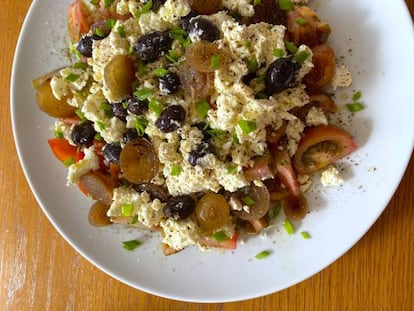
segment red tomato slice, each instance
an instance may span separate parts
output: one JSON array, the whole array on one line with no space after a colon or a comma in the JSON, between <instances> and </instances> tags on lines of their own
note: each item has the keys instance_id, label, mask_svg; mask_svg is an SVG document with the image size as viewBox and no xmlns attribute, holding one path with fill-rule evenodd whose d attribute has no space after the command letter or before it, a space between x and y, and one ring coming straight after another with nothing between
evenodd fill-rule
<instances>
[{"instance_id":1,"label":"red tomato slice","mask_svg":"<svg viewBox=\"0 0 414 311\"><path fill-rule=\"evenodd\" d=\"M66 139L62 138L54 138L48 140L48 143L50 147L56 158L63 162L71 158L76 162L84 158L84 154L83 152L78 150L78 147L69 144L69 143Z\"/></svg>"},{"instance_id":2,"label":"red tomato slice","mask_svg":"<svg viewBox=\"0 0 414 311\"><path fill-rule=\"evenodd\" d=\"M70 37L73 42L76 42L80 40L81 35L86 33L89 31L91 23L90 24L89 18L90 14L88 9L85 3L81 0L77 0L71 4L68 9L67 14L67 20L68 30Z\"/></svg>"},{"instance_id":3,"label":"red tomato slice","mask_svg":"<svg viewBox=\"0 0 414 311\"><path fill-rule=\"evenodd\" d=\"M256 180L265 180L271 178L273 178L273 174L269 166L270 160L270 153L266 153L262 156L258 157L254 159L254 163L252 167L249 167L244 170L244 175L247 181L250 182Z\"/></svg>"},{"instance_id":4,"label":"red tomato slice","mask_svg":"<svg viewBox=\"0 0 414 311\"><path fill-rule=\"evenodd\" d=\"M272 148L273 162L274 168L282 183L290 192L293 196L298 196L300 193L299 183L294 169L293 168L291 159L286 148L279 148L275 147L277 148Z\"/></svg>"},{"instance_id":5,"label":"red tomato slice","mask_svg":"<svg viewBox=\"0 0 414 311\"><path fill-rule=\"evenodd\" d=\"M237 245L237 240L238 236L236 232L230 239L224 241L218 242L212 237L204 237L200 240L200 244L207 247L212 247L226 249L236 249Z\"/></svg>"},{"instance_id":6,"label":"red tomato slice","mask_svg":"<svg viewBox=\"0 0 414 311\"><path fill-rule=\"evenodd\" d=\"M304 77L304 83L308 90L316 90L320 89L324 87L330 83L335 73L336 68L335 53L333 49L327 44L322 44L312 48L313 56L313 61L314 66L310 72Z\"/></svg>"},{"instance_id":7,"label":"red tomato slice","mask_svg":"<svg viewBox=\"0 0 414 311\"><path fill-rule=\"evenodd\" d=\"M309 174L321 169L346 156L353 152L357 147L351 136L345 131L333 125L319 125L321 126L309 127L304 131L301 141L299 142L298 149L294 157L293 162L294 167L299 174Z\"/></svg>"}]
</instances>

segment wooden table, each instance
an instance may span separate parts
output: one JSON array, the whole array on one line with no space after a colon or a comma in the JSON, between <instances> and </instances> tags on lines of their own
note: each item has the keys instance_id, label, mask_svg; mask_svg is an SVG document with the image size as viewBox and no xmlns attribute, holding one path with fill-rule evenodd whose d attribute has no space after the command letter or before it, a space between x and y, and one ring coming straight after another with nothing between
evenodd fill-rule
<instances>
[{"instance_id":1,"label":"wooden table","mask_svg":"<svg viewBox=\"0 0 414 311\"><path fill-rule=\"evenodd\" d=\"M3 77L0 89L3 106L0 116L0 207L3 212L1 217L0 260L0 305L7 310L200 310L414 310L414 160L413 156L398 189L386 210L367 234L347 253L326 269L300 284L266 297L240 302L224 304L197 304L173 301L153 296L129 287L111 278L86 261L67 244L42 213L27 183L18 160L12 136L9 101L9 80L16 41L31 0L3 1L3 7L0 11L0 44L0 61ZM407 0L410 11L414 14L414 0Z\"/></svg>"}]
</instances>

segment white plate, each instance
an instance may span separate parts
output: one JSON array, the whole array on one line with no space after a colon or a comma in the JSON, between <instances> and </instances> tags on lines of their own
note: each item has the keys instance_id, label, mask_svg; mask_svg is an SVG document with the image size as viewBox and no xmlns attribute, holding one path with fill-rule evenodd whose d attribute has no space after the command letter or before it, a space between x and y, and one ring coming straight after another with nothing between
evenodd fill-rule
<instances>
[{"instance_id":1,"label":"white plate","mask_svg":"<svg viewBox=\"0 0 414 311\"><path fill-rule=\"evenodd\" d=\"M91 262L116 279L146 292L174 299L198 302L222 302L248 299L272 293L293 285L311 276L332 263L360 239L379 216L390 200L399 183L413 149L414 129L412 118L414 114L414 95L412 81L414 69L414 37L411 19L403 1L383 1L380 6L376 0L322 0L313 2L320 15L331 24L333 31L330 41L337 51L337 56L343 56L354 75L354 89L362 91L366 109L350 119L346 127L354 136L360 149L340 165L345 169L346 182L341 188L314 189L309 195L312 212L307 216L294 236L287 236L283 229L275 230L269 239L256 238L238 246L237 251L222 253L213 252L203 253L196 249L187 249L173 256L165 257L160 249L158 240L133 230L117 228L96 229L87 223L87 210L92 203L74 188L65 187L66 170L54 157L47 146L52 120L37 110L31 79L69 63L65 57L67 42L65 22L65 12L70 1L35 0L26 19L17 47L13 69L11 93L13 129L21 163L32 190L44 212L64 238L80 253ZM138 238L146 243L131 253L121 248L121 241ZM253 257L264 249L272 250L272 255L259 261ZM298 232L307 230L313 237L309 240L304 240ZM353 89L339 92L352 95Z\"/></svg>"}]
</instances>

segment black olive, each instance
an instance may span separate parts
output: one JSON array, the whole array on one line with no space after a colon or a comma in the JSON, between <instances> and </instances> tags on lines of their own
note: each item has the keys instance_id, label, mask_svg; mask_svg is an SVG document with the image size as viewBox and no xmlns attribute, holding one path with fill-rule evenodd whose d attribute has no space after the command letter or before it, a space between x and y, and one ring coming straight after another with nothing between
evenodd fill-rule
<instances>
[{"instance_id":1,"label":"black olive","mask_svg":"<svg viewBox=\"0 0 414 311\"><path fill-rule=\"evenodd\" d=\"M266 92L269 96L280 92L288 88L293 86L295 81L295 75L301 64L294 62L289 58L279 58L270 64L266 72L265 82L266 88Z\"/></svg>"},{"instance_id":2,"label":"black olive","mask_svg":"<svg viewBox=\"0 0 414 311\"><path fill-rule=\"evenodd\" d=\"M196 41L197 39L212 42L219 39L220 37L220 32L216 25L212 22L204 18L198 17L197 18L193 18L189 23L188 28L189 35L192 40L192 41Z\"/></svg>"},{"instance_id":3,"label":"black olive","mask_svg":"<svg viewBox=\"0 0 414 311\"><path fill-rule=\"evenodd\" d=\"M182 195L170 198L164 208L164 213L167 217L175 219L185 219L190 216L193 212L195 208L195 202L193 198L191 196L187 195Z\"/></svg>"},{"instance_id":4,"label":"black olive","mask_svg":"<svg viewBox=\"0 0 414 311\"><path fill-rule=\"evenodd\" d=\"M166 203L168 200L170 196L167 190L167 189L162 186L156 184L150 183L143 183L138 185L134 185L134 189L141 193L145 191L150 195L151 200L159 199L161 202Z\"/></svg>"},{"instance_id":5,"label":"black olive","mask_svg":"<svg viewBox=\"0 0 414 311\"><path fill-rule=\"evenodd\" d=\"M76 47L77 51L82 55L89 58L90 57L92 57L93 46L93 42L92 37L88 36L83 36L78 43Z\"/></svg>"},{"instance_id":6,"label":"black olive","mask_svg":"<svg viewBox=\"0 0 414 311\"><path fill-rule=\"evenodd\" d=\"M131 113L137 115L141 115L145 113L148 109L148 100L139 100L139 99L135 97L131 97L133 98L128 99L126 103L127 103L127 110Z\"/></svg>"},{"instance_id":7,"label":"black olive","mask_svg":"<svg viewBox=\"0 0 414 311\"><path fill-rule=\"evenodd\" d=\"M162 111L161 115L159 117L156 121L156 125L162 132L167 133L171 132L177 129L180 125L185 119L186 115L186 111L185 110L182 106L178 105L171 105Z\"/></svg>"},{"instance_id":8,"label":"black olive","mask_svg":"<svg viewBox=\"0 0 414 311\"><path fill-rule=\"evenodd\" d=\"M120 155L122 148L119 144L107 144L102 148L103 155L106 161L115 163L119 163Z\"/></svg>"},{"instance_id":9,"label":"black olive","mask_svg":"<svg viewBox=\"0 0 414 311\"><path fill-rule=\"evenodd\" d=\"M158 78L159 82L159 88L161 92L168 94L173 94L177 92L179 88L180 84L179 76L176 73L170 72L165 75L166 76L160 77Z\"/></svg>"},{"instance_id":10,"label":"black olive","mask_svg":"<svg viewBox=\"0 0 414 311\"><path fill-rule=\"evenodd\" d=\"M204 138L205 141L209 140L212 136L209 132L211 129L206 123L202 122L198 123L196 123L191 126L198 128L203 134Z\"/></svg>"},{"instance_id":11,"label":"black olive","mask_svg":"<svg viewBox=\"0 0 414 311\"><path fill-rule=\"evenodd\" d=\"M74 144L79 146L82 145L86 145L92 143L96 134L96 132L94 129L92 122L86 122L74 126L71 132L71 138Z\"/></svg>"},{"instance_id":12,"label":"black olive","mask_svg":"<svg viewBox=\"0 0 414 311\"><path fill-rule=\"evenodd\" d=\"M134 139L139 137L137 132L136 129L130 128L129 129L128 128L124 134L123 141L125 143L127 143L133 140Z\"/></svg>"},{"instance_id":13,"label":"black olive","mask_svg":"<svg viewBox=\"0 0 414 311\"><path fill-rule=\"evenodd\" d=\"M189 26L190 20L194 17L198 16L197 12L191 11L190 12L188 15L181 17L180 22L182 29L188 32L189 30Z\"/></svg>"},{"instance_id":14,"label":"black olive","mask_svg":"<svg viewBox=\"0 0 414 311\"><path fill-rule=\"evenodd\" d=\"M102 40L107 37L110 33L111 32L111 28L108 24L106 20L100 20L91 25L92 38L95 40Z\"/></svg>"},{"instance_id":15,"label":"black olive","mask_svg":"<svg viewBox=\"0 0 414 311\"><path fill-rule=\"evenodd\" d=\"M193 166L194 166L198 164L200 159L206 155L212 153L214 153L214 147L209 143L205 141L204 141L197 145L196 149L190 152L188 158L188 162Z\"/></svg>"},{"instance_id":16,"label":"black olive","mask_svg":"<svg viewBox=\"0 0 414 311\"><path fill-rule=\"evenodd\" d=\"M172 44L173 40L169 36L168 32L155 31L155 32L144 35L138 39L138 40L135 44L135 49L137 54L143 61L150 62L156 61L158 58L171 49Z\"/></svg>"},{"instance_id":17,"label":"black olive","mask_svg":"<svg viewBox=\"0 0 414 311\"><path fill-rule=\"evenodd\" d=\"M156 10L167 1L165 0L152 0L152 5L151 10L155 11ZM146 4L150 1L149 0L145 0L144 3L145 4Z\"/></svg>"},{"instance_id":18,"label":"black olive","mask_svg":"<svg viewBox=\"0 0 414 311\"><path fill-rule=\"evenodd\" d=\"M112 111L113 115L120 119L120 120L125 122L126 120L127 114L128 116L127 109L125 109L122 102L118 102L120 103L113 103L112 106Z\"/></svg>"},{"instance_id":19,"label":"black olive","mask_svg":"<svg viewBox=\"0 0 414 311\"><path fill-rule=\"evenodd\" d=\"M287 25L287 15L286 10L281 10L279 6L279 2L272 0L261 0L259 4L254 6L254 14L248 19L248 23L251 24L263 22L270 24L279 25Z\"/></svg>"}]
</instances>

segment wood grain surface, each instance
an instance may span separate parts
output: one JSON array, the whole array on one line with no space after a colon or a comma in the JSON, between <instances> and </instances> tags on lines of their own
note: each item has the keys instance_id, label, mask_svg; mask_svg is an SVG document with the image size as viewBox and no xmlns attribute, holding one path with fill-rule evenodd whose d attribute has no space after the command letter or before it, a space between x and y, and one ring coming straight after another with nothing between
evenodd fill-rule
<instances>
[{"instance_id":1,"label":"wood grain surface","mask_svg":"<svg viewBox=\"0 0 414 311\"><path fill-rule=\"evenodd\" d=\"M414 310L414 188L414 158L412 158L401 184L387 208L367 234L346 254L321 272L297 285L277 293L248 301L220 304L202 304L179 302L153 296L129 287L109 277L84 259L60 236L40 210L24 176L18 160L12 135L9 99L9 80L14 52L20 29L32 0L7 1L3 0L0 12L0 61L3 77L0 90L3 107L0 113L0 206L2 213L0 220L0 309L5 310L227 310ZM414 13L414 0L407 0L410 11Z\"/></svg>"}]
</instances>

